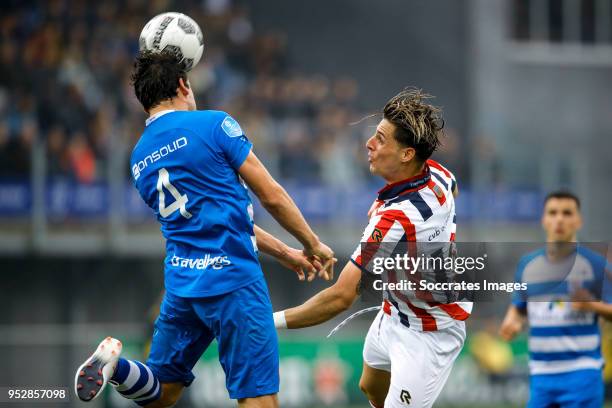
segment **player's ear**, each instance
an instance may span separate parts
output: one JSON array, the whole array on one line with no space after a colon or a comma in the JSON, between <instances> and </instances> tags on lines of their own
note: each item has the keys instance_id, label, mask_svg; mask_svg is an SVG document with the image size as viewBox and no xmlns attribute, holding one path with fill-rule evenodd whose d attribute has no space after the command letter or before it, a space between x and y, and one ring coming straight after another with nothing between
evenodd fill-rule
<instances>
[{"instance_id":1,"label":"player's ear","mask_svg":"<svg viewBox=\"0 0 612 408\"><path fill-rule=\"evenodd\" d=\"M579 230L581 229L583 225L583 221L581 213L579 209L578 208L577 217L578 217L577 224L577 229Z\"/></svg>"},{"instance_id":2,"label":"player's ear","mask_svg":"<svg viewBox=\"0 0 612 408\"><path fill-rule=\"evenodd\" d=\"M402 159L400 160L404 163L408 163L409 162L414 158L416 154L416 150L413 148L412 147L408 147L408 148L401 149L403 150Z\"/></svg>"},{"instance_id":3,"label":"player's ear","mask_svg":"<svg viewBox=\"0 0 612 408\"><path fill-rule=\"evenodd\" d=\"M179 78L179 86L177 91L177 95L179 92L184 96L190 95L189 94L190 87L188 81L183 79L184 78Z\"/></svg>"},{"instance_id":4,"label":"player's ear","mask_svg":"<svg viewBox=\"0 0 612 408\"><path fill-rule=\"evenodd\" d=\"M540 224L542 228L542 229L546 230L546 221L545 219L546 215L545 208L540 219Z\"/></svg>"}]
</instances>

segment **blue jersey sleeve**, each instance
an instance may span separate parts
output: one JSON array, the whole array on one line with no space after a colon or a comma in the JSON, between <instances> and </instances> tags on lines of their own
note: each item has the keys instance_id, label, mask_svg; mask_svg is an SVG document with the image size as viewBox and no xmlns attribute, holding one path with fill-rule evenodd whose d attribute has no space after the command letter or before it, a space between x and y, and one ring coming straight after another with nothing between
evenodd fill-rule
<instances>
[{"instance_id":1,"label":"blue jersey sleeve","mask_svg":"<svg viewBox=\"0 0 612 408\"><path fill-rule=\"evenodd\" d=\"M604 256L590 248L583 246L579 246L578 251L590 264L594 273L594 285L593 292L603 303L612 303L612 272L610 264Z\"/></svg>"},{"instance_id":2,"label":"blue jersey sleeve","mask_svg":"<svg viewBox=\"0 0 612 408\"><path fill-rule=\"evenodd\" d=\"M591 264L595 272L596 278L600 283L601 293L601 300L605 303L612 303L612 271L609 263L606 258L592 251L584 251L587 258Z\"/></svg>"},{"instance_id":3,"label":"blue jersey sleeve","mask_svg":"<svg viewBox=\"0 0 612 408\"><path fill-rule=\"evenodd\" d=\"M512 304L516 307L521 310L525 310L527 306L526 294L521 291L514 291L512 295ZM528 260L524 256L519 262L517 266L514 279L516 283L522 283L523 273Z\"/></svg>"},{"instance_id":4,"label":"blue jersey sleeve","mask_svg":"<svg viewBox=\"0 0 612 408\"><path fill-rule=\"evenodd\" d=\"M226 114L224 118L218 124L214 131L214 136L217 144L223 152L228 162L236 171L241 166L246 159L252 147L252 143L246 137L237 121L229 115Z\"/></svg>"},{"instance_id":5,"label":"blue jersey sleeve","mask_svg":"<svg viewBox=\"0 0 612 408\"><path fill-rule=\"evenodd\" d=\"M609 262L605 261L604 260L603 271L602 297L602 301L606 303L612 303L612 268Z\"/></svg>"}]
</instances>

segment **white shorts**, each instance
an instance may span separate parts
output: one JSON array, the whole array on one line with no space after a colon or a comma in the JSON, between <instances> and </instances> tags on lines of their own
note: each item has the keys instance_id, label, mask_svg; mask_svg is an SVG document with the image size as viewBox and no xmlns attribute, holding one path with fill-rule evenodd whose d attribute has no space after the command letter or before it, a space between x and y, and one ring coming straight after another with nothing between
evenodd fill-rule
<instances>
[{"instance_id":1,"label":"white shorts","mask_svg":"<svg viewBox=\"0 0 612 408\"><path fill-rule=\"evenodd\" d=\"M429 332L422 332L404 326L396 316L389 316L381 310L374 320L368 332L365 342L363 356L365 364L375 369L389 371L391 375L391 382L384 408L422 408L431 407L439 395L450 374L454 361L462 349L466 334L464 321L458 321L451 327L437 331Z\"/></svg>"}]
</instances>

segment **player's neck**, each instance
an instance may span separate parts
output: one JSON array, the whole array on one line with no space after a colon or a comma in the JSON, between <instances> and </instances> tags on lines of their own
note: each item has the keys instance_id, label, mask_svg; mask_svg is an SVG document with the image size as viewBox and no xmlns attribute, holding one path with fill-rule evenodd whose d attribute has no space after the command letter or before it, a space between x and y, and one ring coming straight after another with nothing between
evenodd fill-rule
<instances>
[{"instance_id":1,"label":"player's neck","mask_svg":"<svg viewBox=\"0 0 612 408\"><path fill-rule=\"evenodd\" d=\"M547 236L546 242L550 244L557 244L561 246L567 244L567 245L578 242L577 241L577 234L576 234L565 240L559 240L557 237L556 239L552 236Z\"/></svg>"},{"instance_id":2,"label":"player's neck","mask_svg":"<svg viewBox=\"0 0 612 408\"><path fill-rule=\"evenodd\" d=\"M166 102L168 103L163 103L159 104L154 107L153 107L148 111L149 117L151 117L160 112L170 110L178 111L179 110L188 110L186 106L183 106L186 104L182 104L178 102Z\"/></svg>"},{"instance_id":3,"label":"player's neck","mask_svg":"<svg viewBox=\"0 0 612 408\"><path fill-rule=\"evenodd\" d=\"M546 248L546 252L547 258L551 261L558 261L563 260L573 253L576 249L576 237L574 236L570 241L558 242L548 241Z\"/></svg>"},{"instance_id":4,"label":"player's neck","mask_svg":"<svg viewBox=\"0 0 612 408\"><path fill-rule=\"evenodd\" d=\"M406 168L394 174L384 178L387 184L391 184L405 180L409 179L418 175L423 171L424 164L413 163L413 164L406 166Z\"/></svg>"}]
</instances>

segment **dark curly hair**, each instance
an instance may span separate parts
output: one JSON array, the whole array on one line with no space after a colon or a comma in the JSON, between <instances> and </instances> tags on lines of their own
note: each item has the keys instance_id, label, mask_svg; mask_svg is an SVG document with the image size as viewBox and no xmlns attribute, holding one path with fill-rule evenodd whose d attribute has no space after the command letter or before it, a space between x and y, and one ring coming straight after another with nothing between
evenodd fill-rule
<instances>
[{"instance_id":1,"label":"dark curly hair","mask_svg":"<svg viewBox=\"0 0 612 408\"><path fill-rule=\"evenodd\" d=\"M159 52L143 51L137 55L135 60L132 74L130 79L136 96L147 112L161 102L172 98L176 96L179 85L179 79L182 78L187 84L187 74L184 66L180 62L174 53L166 51Z\"/></svg>"},{"instance_id":2,"label":"dark curly hair","mask_svg":"<svg viewBox=\"0 0 612 408\"><path fill-rule=\"evenodd\" d=\"M441 116L441 109L427 103L431 96L416 88L406 88L389 100L383 110L383 117L396 126L394 137L402 146L415 148L417 160L425 162L441 144L441 138L443 134L444 122Z\"/></svg>"}]
</instances>

